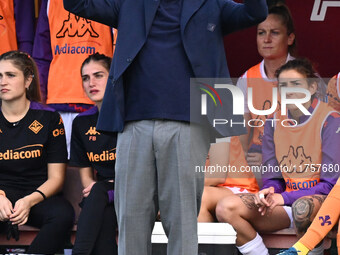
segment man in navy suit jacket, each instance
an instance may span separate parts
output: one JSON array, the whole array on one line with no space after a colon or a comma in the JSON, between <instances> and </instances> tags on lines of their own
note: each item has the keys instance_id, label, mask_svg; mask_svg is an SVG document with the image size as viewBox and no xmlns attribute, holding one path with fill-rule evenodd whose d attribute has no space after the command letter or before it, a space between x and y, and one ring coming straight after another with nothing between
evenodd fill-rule
<instances>
[{"instance_id":1,"label":"man in navy suit jacket","mask_svg":"<svg viewBox=\"0 0 340 255\"><path fill-rule=\"evenodd\" d=\"M119 254L135 254L142 255L151 253L151 233L156 213L160 210L163 226L168 237L168 255L197 255L197 218L204 181L204 173L195 171L195 166L203 166L209 145L209 131L195 124L190 124L190 78L229 78L229 73L225 57L223 36L233 31L257 24L266 18L267 10L265 0L246 0L241 4L227 0L64 0L64 7L77 15L97 21L118 29L118 36L113 61L97 128L103 131L119 131L117 150L115 190L115 203L119 228ZM244 129L225 125L215 128L221 136L230 136L242 134ZM232 117L231 107L216 110L214 117L222 116L227 119ZM230 105L231 101L225 101L225 105ZM208 116L209 122L213 116Z\"/></svg>"}]
</instances>

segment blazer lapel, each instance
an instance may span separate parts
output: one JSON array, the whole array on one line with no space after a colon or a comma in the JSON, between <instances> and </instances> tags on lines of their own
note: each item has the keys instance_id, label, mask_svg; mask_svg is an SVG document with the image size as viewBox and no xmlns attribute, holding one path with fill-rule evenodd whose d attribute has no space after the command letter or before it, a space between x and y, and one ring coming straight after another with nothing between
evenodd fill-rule
<instances>
[{"instance_id":1,"label":"blazer lapel","mask_svg":"<svg viewBox=\"0 0 340 255\"><path fill-rule=\"evenodd\" d=\"M157 9L160 3L160 0L144 0L145 14L145 27L146 35L148 35L151 25L155 15Z\"/></svg>"},{"instance_id":2,"label":"blazer lapel","mask_svg":"<svg viewBox=\"0 0 340 255\"><path fill-rule=\"evenodd\" d=\"M206 0L183 0L182 8L181 21L181 30L183 34L185 27L187 24L192 15L197 11Z\"/></svg>"}]
</instances>

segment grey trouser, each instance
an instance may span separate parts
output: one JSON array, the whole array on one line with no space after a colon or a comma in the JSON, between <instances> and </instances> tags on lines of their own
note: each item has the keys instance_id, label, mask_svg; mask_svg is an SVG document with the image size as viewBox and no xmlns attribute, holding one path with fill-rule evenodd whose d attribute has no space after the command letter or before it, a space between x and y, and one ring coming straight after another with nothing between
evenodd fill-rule
<instances>
[{"instance_id":1,"label":"grey trouser","mask_svg":"<svg viewBox=\"0 0 340 255\"><path fill-rule=\"evenodd\" d=\"M158 210L160 210L161 219L165 231L168 237L168 255L197 255L197 216L199 211L204 182L204 173L194 171L196 166L204 166L206 157L209 147L209 138L200 127L183 122L163 120L142 120L128 123L122 133L118 135L115 186L115 206L119 229L118 255L151 255L151 235Z\"/></svg>"}]
</instances>

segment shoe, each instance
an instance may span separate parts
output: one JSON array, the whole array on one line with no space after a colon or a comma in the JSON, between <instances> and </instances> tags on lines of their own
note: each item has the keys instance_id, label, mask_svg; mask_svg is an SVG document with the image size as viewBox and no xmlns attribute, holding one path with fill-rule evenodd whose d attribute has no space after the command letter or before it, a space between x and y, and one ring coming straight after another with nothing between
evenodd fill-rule
<instances>
[{"instance_id":1,"label":"shoe","mask_svg":"<svg viewBox=\"0 0 340 255\"><path fill-rule=\"evenodd\" d=\"M276 255L298 255L298 251L293 247L290 248L286 250L282 251Z\"/></svg>"}]
</instances>

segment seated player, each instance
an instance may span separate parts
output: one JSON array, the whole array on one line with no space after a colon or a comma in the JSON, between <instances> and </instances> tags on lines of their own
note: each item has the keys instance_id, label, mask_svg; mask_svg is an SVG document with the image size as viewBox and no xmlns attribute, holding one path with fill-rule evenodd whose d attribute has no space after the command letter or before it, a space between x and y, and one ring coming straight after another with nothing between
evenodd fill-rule
<instances>
[{"instance_id":1,"label":"seated player","mask_svg":"<svg viewBox=\"0 0 340 255\"><path fill-rule=\"evenodd\" d=\"M340 180L339 178L336 184L327 197L314 219L311 225L301 239L290 248L278 254L281 255L304 255L309 254L309 251L313 250L325 237L339 221L340 211L340 205L339 207L340 199ZM340 229L339 227L337 238L338 254L340 254L340 235L339 233Z\"/></svg>"},{"instance_id":2,"label":"seated player","mask_svg":"<svg viewBox=\"0 0 340 255\"><path fill-rule=\"evenodd\" d=\"M247 164L242 146L238 137L232 137L225 141L210 145L211 146L206 164L205 185L202 197L201 207L198 219L199 222L212 222L216 221L215 210L218 201L227 196L236 193L256 193L259 189L256 179L254 175ZM214 169L211 171L208 169Z\"/></svg>"},{"instance_id":3,"label":"seated player","mask_svg":"<svg viewBox=\"0 0 340 255\"><path fill-rule=\"evenodd\" d=\"M306 115L294 104L287 104L288 115L279 111L274 116L273 122L267 121L265 126L262 151L264 167L262 173L263 187L258 194L245 194L230 196L218 202L216 209L216 216L219 221L231 224L237 232L236 245L242 254L253 255L263 255L269 252L257 232L271 232L292 226L293 219L299 234L305 231L320 207L322 202L335 184L339 174L329 170L340 163L340 152L336 147L340 142L340 136L335 132L340 124L340 115L325 103L319 101L316 96L318 88L317 83L312 78L316 78L314 70L310 62L306 60L297 59L289 61L276 71L281 95L283 88L302 88L310 92L311 99L301 105L312 114ZM305 97L305 93L293 92L287 92L286 98L300 100ZM295 212L292 217L292 205L295 201ZM285 126L281 124L285 121Z\"/></svg>"},{"instance_id":4,"label":"seated player","mask_svg":"<svg viewBox=\"0 0 340 255\"><path fill-rule=\"evenodd\" d=\"M279 254L289 254L293 255L296 254L303 255L307 254L318 245L334 226L339 222L340 210L340 206L338 206L340 201L340 179L338 179L337 183L327 197L311 225L308 229L306 233L294 246ZM340 84L339 86L340 73L335 76L329 81L327 90L328 102L329 105L338 111L340 111ZM337 240L338 252L340 255L340 227L337 236Z\"/></svg>"},{"instance_id":5,"label":"seated player","mask_svg":"<svg viewBox=\"0 0 340 255\"><path fill-rule=\"evenodd\" d=\"M53 254L63 249L73 225L74 213L72 205L59 194L63 186L67 156L66 142L63 123L59 114L51 108L45 106L40 103L40 89L37 68L32 58L24 52L11 51L0 55L0 97L1 101L0 122L0 231L8 230L8 236L13 235L18 240L17 227L25 224L40 228L39 232L26 251L31 254Z\"/></svg>"},{"instance_id":6,"label":"seated player","mask_svg":"<svg viewBox=\"0 0 340 255\"><path fill-rule=\"evenodd\" d=\"M77 233L72 255L89 254L117 254L116 233L117 224L113 200L114 178L114 174L116 154L116 135L111 135L100 133L96 130L96 126L98 117L105 91L111 63L111 58L99 53L95 53L84 60L81 69L81 73L84 90L88 97L94 102L96 106L78 115L73 122L71 142L71 155L70 164L80 168L80 174L82 183L84 187L83 194L85 198L82 203L82 209L77 226ZM96 172L96 178L94 178L94 172Z\"/></svg>"}]
</instances>

